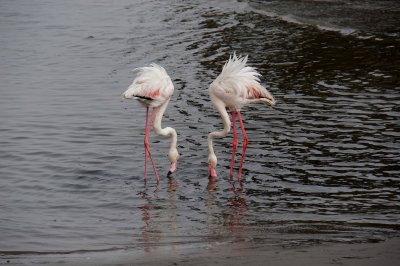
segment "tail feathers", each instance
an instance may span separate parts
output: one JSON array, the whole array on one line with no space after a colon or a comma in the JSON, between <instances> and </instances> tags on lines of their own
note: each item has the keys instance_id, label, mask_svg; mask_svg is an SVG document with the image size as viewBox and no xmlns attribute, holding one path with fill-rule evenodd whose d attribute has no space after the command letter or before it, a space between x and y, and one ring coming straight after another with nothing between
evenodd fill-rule
<instances>
[{"instance_id":1,"label":"tail feathers","mask_svg":"<svg viewBox=\"0 0 400 266\"><path fill-rule=\"evenodd\" d=\"M131 98L140 96L141 94L140 92L145 90L146 86L145 82L139 82L135 80L123 94L123 97L126 99L131 99Z\"/></svg>"},{"instance_id":2,"label":"tail feathers","mask_svg":"<svg viewBox=\"0 0 400 266\"><path fill-rule=\"evenodd\" d=\"M124 92L123 97L127 99L134 98L136 98L148 100L152 100L158 97L161 93L161 89L158 87L152 87L147 83L149 82L145 82L141 83L134 83L129 87L127 91Z\"/></svg>"},{"instance_id":3,"label":"tail feathers","mask_svg":"<svg viewBox=\"0 0 400 266\"><path fill-rule=\"evenodd\" d=\"M134 95L130 98L134 97L133 98L143 99L141 100L146 100L150 101L154 99L153 98L145 96L138 95Z\"/></svg>"}]
</instances>

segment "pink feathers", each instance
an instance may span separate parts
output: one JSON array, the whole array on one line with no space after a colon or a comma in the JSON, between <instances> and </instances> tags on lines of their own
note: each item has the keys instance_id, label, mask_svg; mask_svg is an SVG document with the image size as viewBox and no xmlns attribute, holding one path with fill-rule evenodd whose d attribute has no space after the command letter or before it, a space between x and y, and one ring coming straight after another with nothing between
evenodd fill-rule
<instances>
[{"instance_id":1,"label":"pink feathers","mask_svg":"<svg viewBox=\"0 0 400 266\"><path fill-rule=\"evenodd\" d=\"M258 90L253 87L246 87L247 97L247 98L252 99L256 99L260 98L260 94L261 95Z\"/></svg>"},{"instance_id":2,"label":"pink feathers","mask_svg":"<svg viewBox=\"0 0 400 266\"><path fill-rule=\"evenodd\" d=\"M157 107L161 105L165 102L169 100L173 93L174 89L172 82L170 78L164 68L156 64L152 64L147 67L143 67L136 69L139 73L127 90L123 94L124 98L135 98L143 103L148 106Z\"/></svg>"},{"instance_id":3,"label":"pink feathers","mask_svg":"<svg viewBox=\"0 0 400 266\"><path fill-rule=\"evenodd\" d=\"M238 118L243 138L242 154L238 172L238 181L240 181L242 173L242 168L245 156L248 140L242 117L240 112L241 108L248 104L260 102L271 106L275 104L275 100L268 90L261 85L259 77L261 76L254 68L247 65L248 56L242 57L238 57L234 53L225 64L220 75L211 84L209 88L210 99L222 118L224 127L222 131L215 131L208 134L208 151L209 155L208 160L208 169L210 180L216 180L217 174L216 170L217 162L217 158L214 152L213 140L217 138L223 138L230 132L232 124L233 131L232 156L230 167L230 178L232 181L236 149L238 141L236 127L236 117ZM227 108L231 111L232 121L230 121L229 116L227 112Z\"/></svg>"},{"instance_id":4,"label":"pink feathers","mask_svg":"<svg viewBox=\"0 0 400 266\"><path fill-rule=\"evenodd\" d=\"M144 137L144 177L147 181L147 158L150 158L158 183L160 179L150 149L150 144L149 139L152 126L157 134L163 136L169 136L171 139L171 143L168 156L171 163L171 166L168 175L176 171L179 154L177 150L177 133L172 127L161 128L161 121L174 90L174 87L170 78L164 68L156 64L152 64L147 67L142 67L137 69L139 73L127 90L123 93L123 97L127 99L134 98L141 102L146 108L145 132ZM152 106L152 112L149 120L149 110Z\"/></svg>"},{"instance_id":5,"label":"pink feathers","mask_svg":"<svg viewBox=\"0 0 400 266\"><path fill-rule=\"evenodd\" d=\"M144 89L137 94L136 97L141 97L148 98L153 100L159 96L160 96L160 90L159 88L155 90L145 89Z\"/></svg>"}]
</instances>

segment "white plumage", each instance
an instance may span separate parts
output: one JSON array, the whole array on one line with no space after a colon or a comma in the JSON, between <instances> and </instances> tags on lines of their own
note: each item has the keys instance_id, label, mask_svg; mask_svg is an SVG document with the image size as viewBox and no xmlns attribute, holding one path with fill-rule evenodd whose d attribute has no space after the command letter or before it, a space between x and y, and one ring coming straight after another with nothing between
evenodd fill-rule
<instances>
[{"instance_id":1,"label":"white plumage","mask_svg":"<svg viewBox=\"0 0 400 266\"><path fill-rule=\"evenodd\" d=\"M273 105L275 101L272 95L260 83L260 78L261 74L258 73L255 68L245 65L247 64L248 56L242 57L238 57L234 53L225 64L221 73L209 87L209 93L221 99L223 99L227 107L231 110L240 110L245 105L255 99Z\"/></svg>"},{"instance_id":2,"label":"white plumage","mask_svg":"<svg viewBox=\"0 0 400 266\"><path fill-rule=\"evenodd\" d=\"M211 132L208 136L208 151L209 177L214 180L217 176L216 170L217 162L217 158L214 152L213 141L216 138L224 138L230 132L231 124L226 108L230 110L232 115L234 136L232 147L232 156L230 168L230 176L232 179L235 153L238 140L237 139L235 116L237 116L239 120L243 138L243 147L238 176L238 180L240 180L244 158L248 140L240 112L240 109L247 104L261 102L270 105L275 105L275 98L270 94L268 90L260 84L260 75L253 67L247 66L247 61L248 57L238 57L234 53L225 64L220 75L212 82L209 88L209 93L211 101L220 114L225 128L221 131Z\"/></svg>"},{"instance_id":3,"label":"white plumage","mask_svg":"<svg viewBox=\"0 0 400 266\"><path fill-rule=\"evenodd\" d=\"M127 90L123 93L123 97L127 99L134 98L138 100L145 105L146 109L145 134L144 141L144 154L145 158L144 167L144 178L147 179L147 155L150 157L158 183L159 181L159 176L150 149L149 139L151 127L153 127L157 134L163 136L168 136L171 138L171 142L168 157L171 163L169 174L175 172L177 167L177 162L179 158L179 154L177 150L177 132L171 127L161 128L161 122L164 112L165 112L171 97L174 91L174 86L169 76L163 67L153 63L149 66L135 69L139 73ZM149 118L149 107L152 107L152 111L150 119Z\"/></svg>"},{"instance_id":4,"label":"white plumage","mask_svg":"<svg viewBox=\"0 0 400 266\"><path fill-rule=\"evenodd\" d=\"M141 67L134 70L139 72L137 76L127 90L123 94L124 98L128 99L131 98L135 98L145 104L153 107L157 107L159 106L171 97L174 91L174 87L171 80L169 76L164 68L154 63L147 67Z\"/></svg>"}]
</instances>

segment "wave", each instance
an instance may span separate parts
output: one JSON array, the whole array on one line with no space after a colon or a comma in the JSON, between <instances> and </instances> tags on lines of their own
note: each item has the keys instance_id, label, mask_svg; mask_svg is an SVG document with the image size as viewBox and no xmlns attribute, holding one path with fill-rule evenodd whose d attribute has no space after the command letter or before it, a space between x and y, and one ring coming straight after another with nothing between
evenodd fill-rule
<instances>
[{"instance_id":1,"label":"wave","mask_svg":"<svg viewBox=\"0 0 400 266\"><path fill-rule=\"evenodd\" d=\"M400 5L395 1L388 1L384 4L373 1L363 1L365 2L356 1L349 3L340 1L265 1L249 0L248 5L251 11L290 23L312 26L324 31L329 31L338 32L343 35L354 35L363 39L382 36L387 37L396 37L400 36L400 29L398 26L397 19L400 13Z\"/></svg>"},{"instance_id":2,"label":"wave","mask_svg":"<svg viewBox=\"0 0 400 266\"><path fill-rule=\"evenodd\" d=\"M106 252L113 251L124 250L127 248L125 247L110 247L112 248L96 249L91 249L69 250L52 250L44 251L22 250L0 250L0 256L10 256L29 255L59 255L80 254L93 253L102 252Z\"/></svg>"}]
</instances>

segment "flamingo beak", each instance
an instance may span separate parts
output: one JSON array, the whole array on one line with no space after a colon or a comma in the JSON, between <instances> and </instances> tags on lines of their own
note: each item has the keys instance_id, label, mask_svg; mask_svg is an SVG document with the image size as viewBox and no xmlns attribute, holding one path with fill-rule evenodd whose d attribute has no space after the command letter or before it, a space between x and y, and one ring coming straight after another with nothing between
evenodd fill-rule
<instances>
[{"instance_id":1,"label":"flamingo beak","mask_svg":"<svg viewBox=\"0 0 400 266\"><path fill-rule=\"evenodd\" d=\"M213 166L209 165L208 167L209 177L210 180L216 180L217 176L217 174L215 168Z\"/></svg>"},{"instance_id":2,"label":"flamingo beak","mask_svg":"<svg viewBox=\"0 0 400 266\"><path fill-rule=\"evenodd\" d=\"M172 163L169 171L168 174L169 175L175 172L177 168L177 163Z\"/></svg>"}]
</instances>

